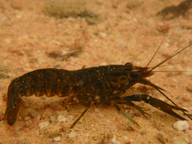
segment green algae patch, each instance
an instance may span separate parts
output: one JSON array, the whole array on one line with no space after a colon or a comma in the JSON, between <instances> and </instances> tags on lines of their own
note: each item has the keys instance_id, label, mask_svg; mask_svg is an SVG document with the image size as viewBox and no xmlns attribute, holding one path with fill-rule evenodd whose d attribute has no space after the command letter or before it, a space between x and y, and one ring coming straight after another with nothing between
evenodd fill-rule
<instances>
[{"instance_id":1,"label":"green algae patch","mask_svg":"<svg viewBox=\"0 0 192 144\"><path fill-rule=\"evenodd\" d=\"M101 19L100 15L96 14L95 13L91 11L86 8L86 4L84 3L76 3L78 2L68 3L70 2L61 3L51 2L53 3L48 3L44 6L43 11L44 14L48 16L57 18L59 19L71 17L76 18L78 17L85 18L86 22L89 24L96 24L100 22L101 20Z\"/></svg>"}]
</instances>

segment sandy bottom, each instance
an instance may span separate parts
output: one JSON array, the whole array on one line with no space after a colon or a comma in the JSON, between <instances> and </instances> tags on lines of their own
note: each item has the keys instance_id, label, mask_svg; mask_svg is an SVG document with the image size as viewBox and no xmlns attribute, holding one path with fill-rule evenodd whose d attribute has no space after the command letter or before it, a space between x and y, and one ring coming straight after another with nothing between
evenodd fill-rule
<instances>
[{"instance_id":1,"label":"sandy bottom","mask_svg":"<svg viewBox=\"0 0 192 144\"><path fill-rule=\"evenodd\" d=\"M135 103L151 116L144 117L134 108L125 105L121 105L122 110L136 121L141 127L136 127L131 123L112 106L92 105L87 112L71 131L69 128L74 121L84 110L87 105L73 103L69 104L66 99L55 96L51 98L45 97L23 97L17 120L14 126L10 126L3 119L6 108L6 104L7 90L10 83L13 79L33 70L45 68L54 68L72 70L81 69L84 65L87 67L116 64L123 64L130 62L138 66L146 66L152 57L164 36L166 36L159 51L149 66L154 66L169 56L179 48L183 48L189 44L191 40L192 32L190 25L192 20L192 14L189 12L184 16L165 21L155 16L156 13L168 5L178 4L177 1L168 0L164 1L160 0L156 0L138 1L128 8L127 5L128 0L110 0L106 1L100 0L88 0L85 4L87 9L92 11L100 16L100 20L93 24L85 18L81 17L75 18L72 17L60 19L47 16L41 11L49 1L43 0L15 0L0 0L0 7L0 94L0 144L50 144L54 143L79 144L139 144L192 143L192 121L190 120L180 112L177 112L187 119L190 127L186 130L180 131L174 129L173 124L179 120L143 102L137 102ZM186 109L192 114L192 93L186 89L190 90L192 82L192 46L165 63L164 66L157 69L155 74L149 78L150 81L166 90L166 95L181 107ZM168 100L153 88L140 86L143 92L147 93L158 99L168 102ZM69 55L67 54L73 50L80 50L78 54ZM168 32L159 32L164 30ZM183 25L187 24L187 28Z\"/></svg>"}]
</instances>

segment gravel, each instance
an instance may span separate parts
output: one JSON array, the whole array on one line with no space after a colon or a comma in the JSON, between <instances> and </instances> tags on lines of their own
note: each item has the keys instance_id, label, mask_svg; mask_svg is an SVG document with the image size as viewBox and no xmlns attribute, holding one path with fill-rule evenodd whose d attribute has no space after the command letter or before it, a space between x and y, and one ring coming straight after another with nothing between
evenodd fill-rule
<instances>
[{"instance_id":1,"label":"gravel","mask_svg":"<svg viewBox=\"0 0 192 144\"><path fill-rule=\"evenodd\" d=\"M189 128L189 126L188 121L177 121L177 122L173 124L173 126L176 130L181 131L190 129Z\"/></svg>"}]
</instances>

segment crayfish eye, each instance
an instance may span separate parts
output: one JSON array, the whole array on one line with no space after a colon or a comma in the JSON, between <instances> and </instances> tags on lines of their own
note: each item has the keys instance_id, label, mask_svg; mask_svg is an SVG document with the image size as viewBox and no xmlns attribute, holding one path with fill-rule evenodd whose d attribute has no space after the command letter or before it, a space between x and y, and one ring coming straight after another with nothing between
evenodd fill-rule
<instances>
[{"instance_id":1,"label":"crayfish eye","mask_svg":"<svg viewBox=\"0 0 192 144\"><path fill-rule=\"evenodd\" d=\"M128 62L124 65L128 66L132 66L132 63Z\"/></svg>"},{"instance_id":2,"label":"crayfish eye","mask_svg":"<svg viewBox=\"0 0 192 144\"><path fill-rule=\"evenodd\" d=\"M130 75L131 78L138 78L139 74L138 72L131 72Z\"/></svg>"}]
</instances>

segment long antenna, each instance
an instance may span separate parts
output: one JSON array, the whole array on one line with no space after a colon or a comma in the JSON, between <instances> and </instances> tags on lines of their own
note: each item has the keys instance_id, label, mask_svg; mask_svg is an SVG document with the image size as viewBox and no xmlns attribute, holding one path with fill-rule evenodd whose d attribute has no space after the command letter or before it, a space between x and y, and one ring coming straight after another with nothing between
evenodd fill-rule
<instances>
[{"instance_id":1,"label":"long antenna","mask_svg":"<svg viewBox=\"0 0 192 144\"><path fill-rule=\"evenodd\" d=\"M148 66L151 62L160 48L165 38L165 35L164 37L156 51L146 66L147 68Z\"/></svg>"},{"instance_id":2,"label":"long antenna","mask_svg":"<svg viewBox=\"0 0 192 144\"><path fill-rule=\"evenodd\" d=\"M189 45L178 51L172 54L173 55L169 57L158 64L149 71L150 72L164 63L179 53L183 51L187 48L191 46L192 44L190 43Z\"/></svg>"}]
</instances>

